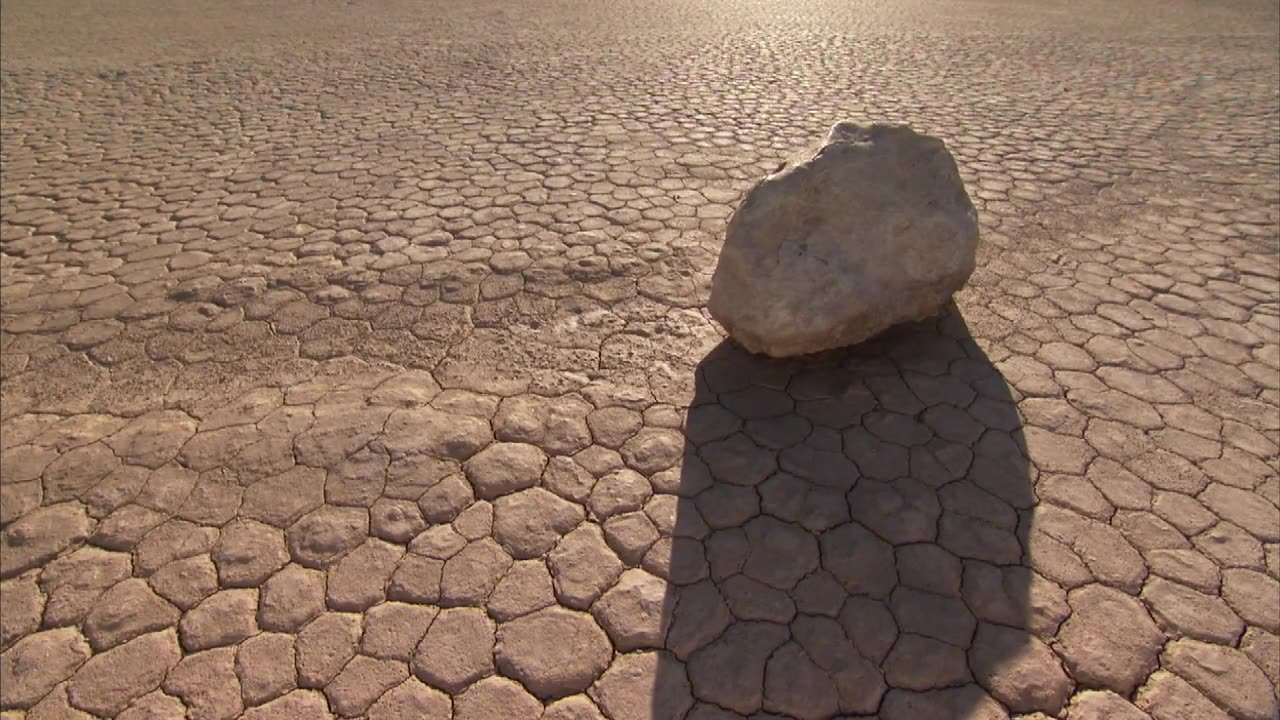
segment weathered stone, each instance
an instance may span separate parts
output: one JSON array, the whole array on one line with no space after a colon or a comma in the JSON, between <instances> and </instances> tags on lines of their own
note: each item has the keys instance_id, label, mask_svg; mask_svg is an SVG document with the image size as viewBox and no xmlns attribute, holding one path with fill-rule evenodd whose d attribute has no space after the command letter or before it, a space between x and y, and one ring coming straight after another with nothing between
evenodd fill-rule
<instances>
[{"instance_id":1,"label":"weathered stone","mask_svg":"<svg viewBox=\"0 0 1280 720\"><path fill-rule=\"evenodd\" d=\"M740 622L732 625L714 641L692 653L687 664L694 697L746 714L759 710L763 702L766 661L788 638L787 626L760 622Z\"/></svg>"},{"instance_id":2,"label":"weathered stone","mask_svg":"<svg viewBox=\"0 0 1280 720\"><path fill-rule=\"evenodd\" d=\"M401 499L380 498L370 507L370 530L373 535L388 541L403 544L407 543L426 528L427 524L420 509L413 501Z\"/></svg>"},{"instance_id":3,"label":"weathered stone","mask_svg":"<svg viewBox=\"0 0 1280 720\"><path fill-rule=\"evenodd\" d=\"M92 521L87 515L82 505L72 502L44 507L34 511L7 526L0 535L0 578L14 577L29 569L40 566L74 544L87 538L92 530Z\"/></svg>"},{"instance_id":4,"label":"weathered stone","mask_svg":"<svg viewBox=\"0 0 1280 720\"><path fill-rule=\"evenodd\" d=\"M708 576L709 568L702 543L689 537L661 537L647 552L641 564L644 569L676 585L685 585L696 582Z\"/></svg>"},{"instance_id":5,"label":"weathered stone","mask_svg":"<svg viewBox=\"0 0 1280 720\"><path fill-rule=\"evenodd\" d=\"M825 141L757 184L747 195L731 219L713 280L709 307L714 317L747 349L776 356L805 354L860 342L893 325L934 315L974 272L978 232L977 219L954 162L942 142L904 127L834 125Z\"/></svg>"},{"instance_id":6,"label":"weathered stone","mask_svg":"<svg viewBox=\"0 0 1280 720\"><path fill-rule=\"evenodd\" d=\"M1150 716L1138 709L1127 700L1109 691L1099 691L1089 690L1077 694L1072 700L1068 712L1069 720L1151 720Z\"/></svg>"},{"instance_id":7,"label":"weathered stone","mask_svg":"<svg viewBox=\"0 0 1280 720\"><path fill-rule=\"evenodd\" d=\"M849 523L828 531L821 536L822 567L832 574L850 593L879 597L886 597L898 581L893 547L858 524Z\"/></svg>"},{"instance_id":8,"label":"weathered stone","mask_svg":"<svg viewBox=\"0 0 1280 720\"><path fill-rule=\"evenodd\" d=\"M666 605L666 583L642 569L631 569L623 573L615 585L611 588L592 606L591 611L612 639L615 648L621 652L644 648L661 648L664 644L666 625L669 621Z\"/></svg>"},{"instance_id":9,"label":"weathered stone","mask_svg":"<svg viewBox=\"0 0 1280 720\"><path fill-rule=\"evenodd\" d=\"M30 708L56 686L71 676L91 655L89 644L76 628L61 628L36 633L23 638L0 655L0 687L4 688L0 700L0 709Z\"/></svg>"},{"instance_id":10,"label":"weathered stone","mask_svg":"<svg viewBox=\"0 0 1280 720\"><path fill-rule=\"evenodd\" d=\"M1231 716L1220 708L1194 687L1178 676L1159 669L1139 691L1135 704L1155 720L1230 720Z\"/></svg>"},{"instance_id":11,"label":"weathered stone","mask_svg":"<svg viewBox=\"0 0 1280 720\"><path fill-rule=\"evenodd\" d=\"M829 677L836 694L837 704L842 712L857 714L873 712L880 704L887 687L881 672L875 663L863 656L836 621L826 617L800 616L792 624L793 637L809 658ZM805 676L803 683L814 683L817 679ZM766 701L771 697L777 698L777 693L766 692Z\"/></svg>"},{"instance_id":12,"label":"weathered stone","mask_svg":"<svg viewBox=\"0 0 1280 720\"><path fill-rule=\"evenodd\" d=\"M1256 493L1213 482L1198 498L1201 502L1220 517L1243 528L1263 542L1280 542L1280 509Z\"/></svg>"},{"instance_id":13,"label":"weathered stone","mask_svg":"<svg viewBox=\"0 0 1280 720\"><path fill-rule=\"evenodd\" d=\"M726 603L713 582L705 580L690 586L681 588L675 596L674 611L667 634L667 646L680 660L687 660L691 653L706 645L720 635L734 621Z\"/></svg>"},{"instance_id":14,"label":"weathered stone","mask_svg":"<svg viewBox=\"0 0 1280 720\"><path fill-rule=\"evenodd\" d=\"M1167 669L1183 678L1220 706L1244 720L1271 720L1280 710L1275 691L1266 676L1240 650L1190 639L1179 639L1170 643L1162 656L1163 664Z\"/></svg>"},{"instance_id":15,"label":"weathered stone","mask_svg":"<svg viewBox=\"0 0 1280 720\"><path fill-rule=\"evenodd\" d=\"M1267 676L1273 685L1280 686L1280 637L1259 628L1249 628L1244 634L1240 642L1240 648Z\"/></svg>"},{"instance_id":16,"label":"weathered stone","mask_svg":"<svg viewBox=\"0 0 1280 720\"><path fill-rule=\"evenodd\" d=\"M120 458L130 464L153 468L158 468L174 458L182 447L196 433L197 423L186 414L176 410L155 411L133 420L121 430L105 440Z\"/></svg>"},{"instance_id":17,"label":"weathered stone","mask_svg":"<svg viewBox=\"0 0 1280 720\"><path fill-rule=\"evenodd\" d=\"M499 718L506 720L537 720L542 716L543 705L516 682L500 677L490 677L476 683L454 699L454 720L493 720Z\"/></svg>"},{"instance_id":18,"label":"weathered stone","mask_svg":"<svg viewBox=\"0 0 1280 720\"><path fill-rule=\"evenodd\" d=\"M298 634L295 649L299 686L305 688L319 688L328 684L355 655L362 631L360 614L326 612L312 621Z\"/></svg>"},{"instance_id":19,"label":"weathered stone","mask_svg":"<svg viewBox=\"0 0 1280 720\"><path fill-rule=\"evenodd\" d=\"M551 455L572 455L591 445L591 435L585 419L592 409L586 402L574 397L545 398L532 395L503 398L493 421L494 432L498 440L515 443L525 443L536 445Z\"/></svg>"},{"instance_id":20,"label":"weathered stone","mask_svg":"<svg viewBox=\"0 0 1280 720\"><path fill-rule=\"evenodd\" d=\"M684 438L678 431L664 428L643 428L621 447L621 456L628 467L645 475L652 475L677 465L686 447Z\"/></svg>"},{"instance_id":21,"label":"weathered stone","mask_svg":"<svg viewBox=\"0 0 1280 720\"><path fill-rule=\"evenodd\" d=\"M1223 598L1240 616L1246 622L1274 633L1280 632L1280 583L1274 578L1263 573L1245 569L1229 569L1223 572L1222 593Z\"/></svg>"},{"instance_id":22,"label":"weathered stone","mask_svg":"<svg viewBox=\"0 0 1280 720\"><path fill-rule=\"evenodd\" d=\"M417 407L426 405L441 392L440 387L428 371L412 370L388 379L379 385L370 395L370 403L403 407Z\"/></svg>"},{"instance_id":23,"label":"weathered stone","mask_svg":"<svg viewBox=\"0 0 1280 720\"><path fill-rule=\"evenodd\" d=\"M412 672L424 682L452 694L457 693L480 678L492 673L494 669L494 625L481 609L469 608L452 608L441 611L419 645L411 663Z\"/></svg>"},{"instance_id":24,"label":"weathered stone","mask_svg":"<svg viewBox=\"0 0 1280 720\"><path fill-rule=\"evenodd\" d=\"M123 712L117 716L117 720L163 720L185 716L186 708L179 699L158 690L150 693L135 701Z\"/></svg>"},{"instance_id":25,"label":"weathered stone","mask_svg":"<svg viewBox=\"0 0 1280 720\"><path fill-rule=\"evenodd\" d=\"M970 671L967 665L964 651L958 647L936 639L908 633L900 635L885 659L883 666L887 682L894 687L920 691L957 685L970 681Z\"/></svg>"},{"instance_id":26,"label":"weathered stone","mask_svg":"<svg viewBox=\"0 0 1280 720\"><path fill-rule=\"evenodd\" d=\"M209 650L186 656L170 671L162 686L165 692L180 697L188 708L187 717L193 720L231 720L239 715L243 709L240 681L235 671L235 649L230 647Z\"/></svg>"},{"instance_id":27,"label":"weathered stone","mask_svg":"<svg viewBox=\"0 0 1280 720\"><path fill-rule=\"evenodd\" d=\"M551 576L544 562L540 560L525 560L514 563L500 581L490 596L486 607L490 615L496 619L504 622L552 605L556 603Z\"/></svg>"},{"instance_id":28,"label":"weathered stone","mask_svg":"<svg viewBox=\"0 0 1280 720\"><path fill-rule=\"evenodd\" d=\"M493 533L493 504L482 499L468 507L454 519L452 526L465 540L472 541L485 539Z\"/></svg>"},{"instance_id":29,"label":"weathered stone","mask_svg":"<svg viewBox=\"0 0 1280 720\"><path fill-rule=\"evenodd\" d=\"M541 720L606 720L593 702L586 695L577 695L562 699L547 705Z\"/></svg>"},{"instance_id":30,"label":"weathered stone","mask_svg":"<svg viewBox=\"0 0 1280 720\"><path fill-rule=\"evenodd\" d=\"M47 564L39 575L39 584L47 597L44 609L45 626L59 626L79 623L104 591L131 575L132 563L130 556L123 553L106 551L91 547L82 547ZM6 595L4 616L10 614L10 599Z\"/></svg>"},{"instance_id":31,"label":"weathered stone","mask_svg":"<svg viewBox=\"0 0 1280 720\"><path fill-rule=\"evenodd\" d=\"M606 716L614 720L655 720L685 717L693 703L689 679L678 661L665 652L652 652L628 653L618 657L591 688L589 694ZM588 713L581 716L581 720L594 720L595 716ZM578 716L569 715L574 720L579 720Z\"/></svg>"},{"instance_id":32,"label":"weathered stone","mask_svg":"<svg viewBox=\"0 0 1280 720\"><path fill-rule=\"evenodd\" d=\"M502 674L517 680L532 693L543 699L560 698L586 690L609 664L613 653L608 638L589 614L551 606L503 624L497 631L494 654L498 669Z\"/></svg>"},{"instance_id":33,"label":"weathered stone","mask_svg":"<svg viewBox=\"0 0 1280 720\"><path fill-rule=\"evenodd\" d=\"M331 707L344 717L353 717L363 714L384 693L397 686L410 677L405 663L393 660L377 659L357 654L323 690L330 702Z\"/></svg>"},{"instance_id":34,"label":"weathered stone","mask_svg":"<svg viewBox=\"0 0 1280 720\"><path fill-rule=\"evenodd\" d=\"M784 644L770 656L765 673L765 708L804 720L815 720L832 717L839 711L839 698L834 685L828 676L805 652L797 642L791 641Z\"/></svg>"},{"instance_id":35,"label":"weathered stone","mask_svg":"<svg viewBox=\"0 0 1280 720\"><path fill-rule=\"evenodd\" d=\"M338 507L326 505L307 514L289 528L286 535L291 555L296 562L307 567L323 569L343 555L360 545L368 535L368 512L361 508Z\"/></svg>"},{"instance_id":36,"label":"weathered stone","mask_svg":"<svg viewBox=\"0 0 1280 720\"><path fill-rule=\"evenodd\" d=\"M176 634L173 629L141 636L89 659L68 684L68 694L71 705L100 716L113 716L119 713L132 701L158 688L167 675L182 657Z\"/></svg>"},{"instance_id":37,"label":"weathered stone","mask_svg":"<svg viewBox=\"0 0 1280 720\"><path fill-rule=\"evenodd\" d=\"M622 563L608 546L598 525L592 524L583 524L563 538L548 555L547 562L552 575L557 598L565 605L578 609L586 609L616 580L623 570Z\"/></svg>"},{"instance_id":38,"label":"weathered stone","mask_svg":"<svg viewBox=\"0 0 1280 720\"><path fill-rule=\"evenodd\" d=\"M915 720L925 718L964 718L968 720L1004 720L1009 717L1008 711L975 684L962 687L916 692L896 688L887 694L878 716L883 720Z\"/></svg>"},{"instance_id":39,"label":"weathered stone","mask_svg":"<svg viewBox=\"0 0 1280 720\"><path fill-rule=\"evenodd\" d=\"M94 720L93 716L76 709L69 704L65 683L57 686L39 702L27 711L26 718L33 720ZM11 713L6 711L0 717L9 720Z\"/></svg>"},{"instance_id":40,"label":"weathered stone","mask_svg":"<svg viewBox=\"0 0 1280 720\"><path fill-rule=\"evenodd\" d=\"M1260 569L1264 560L1264 553L1261 543L1246 531L1238 526L1224 521L1194 538L1193 542L1196 548L1213 559L1224 567L1243 567Z\"/></svg>"},{"instance_id":41,"label":"weathered stone","mask_svg":"<svg viewBox=\"0 0 1280 720\"><path fill-rule=\"evenodd\" d=\"M821 570L808 575L798 583L792 594L798 611L806 614L837 617L844 603L847 594L829 573Z\"/></svg>"},{"instance_id":42,"label":"weathered stone","mask_svg":"<svg viewBox=\"0 0 1280 720\"><path fill-rule=\"evenodd\" d=\"M1154 574L1177 582L1205 593L1217 593L1221 585L1221 571L1215 563L1198 551L1186 548L1178 549L1158 549L1146 553L1145 557Z\"/></svg>"},{"instance_id":43,"label":"weathered stone","mask_svg":"<svg viewBox=\"0 0 1280 720\"><path fill-rule=\"evenodd\" d=\"M95 443L84 447L80 447L65 453L48 465L43 474L43 502L47 504L75 499L82 495L100 480L113 472L121 462L105 443ZM10 482L20 481L26 475L20 466L19 476ZM40 453L32 453L38 457Z\"/></svg>"},{"instance_id":44,"label":"weathered stone","mask_svg":"<svg viewBox=\"0 0 1280 720\"><path fill-rule=\"evenodd\" d=\"M445 606L467 605L476 606L483 605L514 561L493 539L485 538L468 544L445 562L440 581L440 602Z\"/></svg>"},{"instance_id":45,"label":"weathered stone","mask_svg":"<svg viewBox=\"0 0 1280 720\"><path fill-rule=\"evenodd\" d=\"M198 555L191 557L173 561L161 568L146 580L155 592L182 610L188 610L219 589L216 567L208 555Z\"/></svg>"},{"instance_id":46,"label":"weathered stone","mask_svg":"<svg viewBox=\"0 0 1280 720\"><path fill-rule=\"evenodd\" d=\"M387 591L387 597L392 600L419 603L434 603L439 601L444 561L409 553L402 559L392 575Z\"/></svg>"},{"instance_id":47,"label":"weathered stone","mask_svg":"<svg viewBox=\"0 0 1280 720\"><path fill-rule=\"evenodd\" d=\"M183 647L189 651L195 651L237 643L258 632L256 618L259 590L247 589L222 590L208 597L182 617L179 627Z\"/></svg>"},{"instance_id":48,"label":"weathered stone","mask_svg":"<svg viewBox=\"0 0 1280 720\"><path fill-rule=\"evenodd\" d=\"M810 533L794 525L781 522L771 517L763 516L750 521L745 529L750 549L743 570L744 574L780 590L789 590L805 575L817 568L819 561L819 544Z\"/></svg>"},{"instance_id":49,"label":"weathered stone","mask_svg":"<svg viewBox=\"0 0 1280 720\"><path fill-rule=\"evenodd\" d=\"M208 553L215 546L219 533L213 528L199 526L183 520L171 520L150 531L138 546L135 553L135 574L144 577L150 575L171 562Z\"/></svg>"},{"instance_id":50,"label":"weathered stone","mask_svg":"<svg viewBox=\"0 0 1280 720\"><path fill-rule=\"evenodd\" d=\"M239 681L243 703L248 707L256 706L296 689L296 669L295 638L291 635L280 633L263 633L246 640L239 646L236 656L236 671Z\"/></svg>"},{"instance_id":51,"label":"weathered stone","mask_svg":"<svg viewBox=\"0 0 1280 720\"><path fill-rule=\"evenodd\" d=\"M383 695L369 710L369 720L451 720L453 713L452 701L448 695L425 685L415 678L411 677Z\"/></svg>"},{"instance_id":52,"label":"weathered stone","mask_svg":"<svg viewBox=\"0 0 1280 720\"><path fill-rule=\"evenodd\" d=\"M278 529L253 520L236 520L224 527L219 541L212 554L222 585L229 587L256 587L289 562L289 553L285 546L284 533Z\"/></svg>"},{"instance_id":53,"label":"weathered stone","mask_svg":"<svg viewBox=\"0 0 1280 720\"><path fill-rule=\"evenodd\" d=\"M555 546L561 537L579 524L584 519L584 512L581 506L565 500L543 488L532 488L498 498L494 503L493 535L496 540L516 559L527 559L541 556Z\"/></svg>"},{"instance_id":54,"label":"weathered stone","mask_svg":"<svg viewBox=\"0 0 1280 720\"><path fill-rule=\"evenodd\" d=\"M293 720L297 718L305 718L317 720L328 720L334 717L330 711L324 696L318 692L307 690L296 690L259 707L248 710L243 716L243 720Z\"/></svg>"},{"instance_id":55,"label":"weathered stone","mask_svg":"<svg viewBox=\"0 0 1280 720\"><path fill-rule=\"evenodd\" d=\"M1139 601L1117 590L1095 584L1072 590L1067 597L1073 612L1063 625L1059 635L1061 651L1066 667L1079 683L1107 688L1126 696L1156 667L1156 659L1165 638Z\"/></svg>"},{"instance_id":56,"label":"weathered stone","mask_svg":"<svg viewBox=\"0 0 1280 720\"><path fill-rule=\"evenodd\" d=\"M371 538L329 567L327 574L327 604L332 609L346 611L362 611L385 599L388 582L405 552L403 548L375 538Z\"/></svg>"},{"instance_id":57,"label":"weathered stone","mask_svg":"<svg viewBox=\"0 0 1280 720\"><path fill-rule=\"evenodd\" d=\"M557 456L549 459L543 478L543 485L549 490L561 497L576 503L585 503L596 481L595 477L571 458Z\"/></svg>"},{"instance_id":58,"label":"weathered stone","mask_svg":"<svg viewBox=\"0 0 1280 720\"><path fill-rule=\"evenodd\" d=\"M430 432L427 427L415 427L415 417L401 414L418 412L418 410L399 410L392 413L388 407L370 407L361 402L343 398L342 400L316 405L314 425L293 439L294 454L299 463L316 468L333 467L374 440L385 428L388 434L381 440L389 454L416 451ZM441 425L448 426L447 419L441 418Z\"/></svg>"},{"instance_id":59,"label":"weathered stone","mask_svg":"<svg viewBox=\"0 0 1280 720\"><path fill-rule=\"evenodd\" d=\"M1073 690L1073 683L1064 671L1050 648L1036 637L1022 631L998 625L981 623L969 651L970 665L977 681L1013 712L1042 712L1053 715L1058 713Z\"/></svg>"},{"instance_id":60,"label":"weathered stone","mask_svg":"<svg viewBox=\"0 0 1280 720\"><path fill-rule=\"evenodd\" d=\"M465 476L459 473L454 473L441 479L425 491L419 498L417 503L425 519L432 523L447 523L453 521L462 511L473 503L475 499L471 484L467 480Z\"/></svg>"},{"instance_id":61,"label":"weathered stone","mask_svg":"<svg viewBox=\"0 0 1280 720\"><path fill-rule=\"evenodd\" d=\"M242 501L241 516L247 519L254 519L282 529L292 524L304 515L321 507L324 502L324 470L299 466L279 474L255 482L245 490Z\"/></svg>"},{"instance_id":62,"label":"weathered stone","mask_svg":"<svg viewBox=\"0 0 1280 720\"><path fill-rule=\"evenodd\" d=\"M625 563L633 566L640 563L645 554L659 538L659 533L650 519L642 512L632 512L610 517L602 525L606 542Z\"/></svg>"},{"instance_id":63,"label":"weathered stone","mask_svg":"<svg viewBox=\"0 0 1280 720\"><path fill-rule=\"evenodd\" d=\"M619 448L642 427L643 423L640 413L628 408L614 406L594 410L587 416L586 421L593 437L598 444L614 449Z\"/></svg>"},{"instance_id":64,"label":"weathered stone","mask_svg":"<svg viewBox=\"0 0 1280 720\"><path fill-rule=\"evenodd\" d=\"M199 480L199 474L192 470L172 462L164 465L150 474L145 485L135 501L141 505L162 512L171 514L178 511L186 502Z\"/></svg>"},{"instance_id":65,"label":"weathered stone","mask_svg":"<svg viewBox=\"0 0 1280 720\"><path fill-rule=\"evenodd\" d=\"M736 575L720 583L720 588L731 611L738 620L762 620L786 624L797 614L795 604L789 594L743 575Z\"/></svg>"},{"instance_id":66,"label":"weathered stone","mask_svg":"<svg viewBox=\"0 0 1280 720\"><path fill-rule=\"evenodd\" d=\"M321 572L296 565L289 565L275 574L262 585L260 596L260 605L257 617L259 626L264 630L280 632L295 633L323 611L325 606L325 585L324 576Z\"/></svg>"},{"instance_id":67,"label":"weathered stone","mask_svg":"<svg viewBox=\"0 0 1280 720\"><path fill-rule=\"evenodd\" d=\"M16 640L35 631L40 625L45 606L45 597L37 583L34 575L27 576L0 582L0 595L3 599L4 612L0 614L0 650L6 648Z\"/></svg>"},{"instance_id":68,"label":"weathered stone","mask_svg":"<svg viewBox=\"0 0 1280 720\"><path fill-rule=\"evenodd\" d=\"M414 651L439 611L434 607L396 602L388 602L373 607L365 615L365 628L361 642L361 653L376 658L399 660L406 663L412 658Z\"/></svg>"},{"instance_id":69,"label":"weathered stone","mask_svg":"<svg viewBox=\"0 0 1280 720\"><path fill-rule=\"evenodd\" d=\"M443 412L428 407L395 410L386 420L385 431L379 443L393 458L417 454L427 454L441 459L466 460L491 441L493 436L488 422L479 418Z\"/></svg>"},{"instance_id":70,"label":"weathered stone","mask_svg":"<svg viewBox=\"0 0 1280 720\"><path fill-rule=\"evenodd\" d=\"M143 634L164 629L177 623L180 615L178 609L156 595L144 580L136 577L123 581L111 588L96 600L83 625L84 632L96 652L101 652Z\"/></svg>"},{"instance_id":71,"label":"weathered stone","mask_svg":"<svg viewBox=\"0 0 1280 720\"><path fill-rule=\"evenodd\" d=\"M605 476L596 482L587 505L597 520L603 521L614 515L640 510L652 494L652 489L645 477L630 469L622 469Z\"/></svg>"},{"instance_id":72,"label":"weathered stone","mask_svg":"<svg viewBox=\"0 0 1280 720\"><path fill-rule=\"evenodd\" d=\"M463 465L466 475L479 498L491 500L510 493L537 485L547 464L547 454L535 445L526 443L504 442L491 445L477 453Z\"/></svg>"},{"instance_id":73,"label":"weathered stone","mask_svg":"<svg viewBox=\"0 0 1280 720\"><path fill-rule=\"evenodd\" d=\"M959 596L946 596L898 586L891 595L890 606L898 626L903 632L914 633L941 640L956 646L963 646L969 642L976 624L974 617Z\"/></svg>"},{"instance_id":74,"label":"weathered stone","mask_svg":"<svg viewBox=\"0 0 1280 720\"><path fill-rule=\"evenodd\" d=\"M1151 613L1158 625L1172 636L1184 636L1217 643L1233 644L1244 630L1244 623L1221 598L1205 594L1162 578L1153 578L1143 589L1141 597L1151 609Z\"/></svg>"}]
</instances>

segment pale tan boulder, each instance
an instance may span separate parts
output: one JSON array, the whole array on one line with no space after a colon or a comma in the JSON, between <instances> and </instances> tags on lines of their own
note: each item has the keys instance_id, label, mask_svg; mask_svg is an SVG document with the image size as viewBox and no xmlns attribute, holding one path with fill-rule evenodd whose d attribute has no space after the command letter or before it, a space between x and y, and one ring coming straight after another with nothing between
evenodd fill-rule
<instances>
[{"instance_id":1,"label":"pale tan boulder","mask_svg":"<svg viewBox=\"0 0 1280 720\"><path fill-rule=\"evenodd\" d=\"M904 127L839 123L818 147L806 152L752 188L731 219L712 283L709 310L735 340L751 351L779 357L811 353L858 343L894 325L935 316L974 271L978 234L977 217L953 159L942 141Z\"/></svg>"}]
</instances>

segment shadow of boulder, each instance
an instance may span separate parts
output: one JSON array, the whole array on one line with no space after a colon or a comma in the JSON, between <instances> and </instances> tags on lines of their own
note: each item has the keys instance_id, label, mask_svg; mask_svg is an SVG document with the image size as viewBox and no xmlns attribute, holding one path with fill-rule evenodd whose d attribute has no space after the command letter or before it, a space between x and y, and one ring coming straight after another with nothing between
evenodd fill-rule
<instances>
[{"instance_id":1,"label":"shadow of boulder","mask_svg":"<svg viewBox=\"0 0 1280 720\"><path fill-rule=\"evenodd\" d=\"M953 306L937 321L900 327L854 349L795 359L772 360L723 342L697 365L694 401L689 409L665 604L666 639L654 686L652 717L703 720L746 717L820 718L873 715L888 720L1006 717L1009 711L1058 711L1073 689L1069 680L1043 668L1058 668L1046 643L1068 612L1063 591L1035 577L1025 563L1034 480L1011 392Z\"/></svg>"}]
</instances>

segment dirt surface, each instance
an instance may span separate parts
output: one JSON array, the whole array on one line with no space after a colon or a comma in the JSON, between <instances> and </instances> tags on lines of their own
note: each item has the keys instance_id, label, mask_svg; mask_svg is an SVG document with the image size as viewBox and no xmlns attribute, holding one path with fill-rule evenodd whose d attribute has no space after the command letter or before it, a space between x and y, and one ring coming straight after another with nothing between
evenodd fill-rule
<instances>
[{"instance_id":1,"label":"dirt surface","mask_svg":"<svg viewBox=\"0 0 1280 720\"><path fill-rule=\"evenodd\" d=\"M0 8L0 718L414 718L584 720L864 717L868 718L1273 719L1280 672L1280 15L1274 2L339 2L5 2ZM750 356L726 341L704 306L727 219L750 183L839 120L905 122L945 140L957 159L983 226L978 271L939 320L897 329L854 349L780 362Z\"/></svg>"}]
</instances>

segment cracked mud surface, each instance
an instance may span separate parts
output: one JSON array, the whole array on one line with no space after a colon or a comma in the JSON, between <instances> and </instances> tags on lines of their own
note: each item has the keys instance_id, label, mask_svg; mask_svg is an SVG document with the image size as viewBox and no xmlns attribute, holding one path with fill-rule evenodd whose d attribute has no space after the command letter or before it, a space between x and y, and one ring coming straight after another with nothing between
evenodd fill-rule
<instances>
[{"instance_id":1,"label":"cracked mud surface","mask_svg":"<svg viewBox=\"0 0 1280 720\"><path fill-rule=\"evenodd\" d=\"M4 4L0 182L0 718L415 718L585 720L874 717L878 718L1273 719L1280 673L1280 185L1277 11L1270 3L1014 4L663 2L222 4L216 12L137 0L104 9L67 2ZM750 183L838 120L905 122L944 139L956 157L983 226L978 271L939 320L896 329L855 349L782 362L749 356L727 342L704 308L727 217Z\"/></svg>"}]
</instances>

